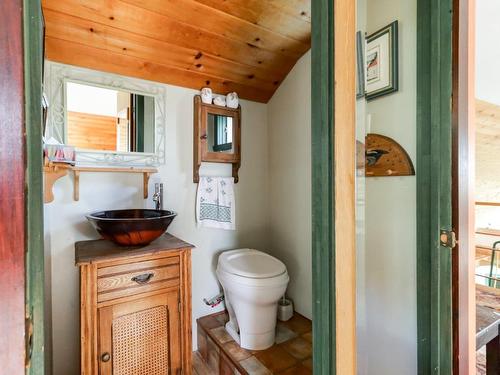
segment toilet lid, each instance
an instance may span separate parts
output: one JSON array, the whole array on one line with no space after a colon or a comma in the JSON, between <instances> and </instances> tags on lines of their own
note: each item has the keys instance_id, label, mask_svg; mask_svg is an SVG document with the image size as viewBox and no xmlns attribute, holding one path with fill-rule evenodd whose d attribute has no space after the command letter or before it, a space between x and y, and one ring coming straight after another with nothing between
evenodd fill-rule
<instances>
[{"instance_id":1,"label":"toilet lid","mask_svg":"<svg viewBox=\"0 0 500 375\"><path fill-rule=\"evenodd\" d=\"M286 267L281 261L263 252L252 249L240 249L238 250L227 251L221 254L219 258L219 263L224 271L232 274L250 278L268 278L280 275L286 272Z\"/></svg>"}]
</instances>

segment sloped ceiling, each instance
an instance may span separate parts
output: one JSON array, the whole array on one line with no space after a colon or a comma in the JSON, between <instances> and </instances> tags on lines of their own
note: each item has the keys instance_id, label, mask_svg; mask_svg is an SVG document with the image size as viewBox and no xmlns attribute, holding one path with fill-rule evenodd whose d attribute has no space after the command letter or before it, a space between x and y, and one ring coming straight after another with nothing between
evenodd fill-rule
<instances>
[{"instance_id":1,"label":"sloped ceiling","mask_svg":"<svg viewBox=\"0 0 500 375\"><path fill-rule=\"evenodd\" d=\"M196 89L209 86L217 93L237 92L241 98L262 102L267 102L299 58L310 48L310 0L42 0L46 26L46 57L53 61Z\"/></svg>"}]
</instances>

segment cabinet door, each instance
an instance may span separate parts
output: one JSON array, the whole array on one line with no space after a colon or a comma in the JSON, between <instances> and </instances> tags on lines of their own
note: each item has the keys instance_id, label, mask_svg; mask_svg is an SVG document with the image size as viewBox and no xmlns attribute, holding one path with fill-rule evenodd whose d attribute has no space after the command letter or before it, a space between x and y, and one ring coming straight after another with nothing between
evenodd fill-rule
<instances>
[{"instance_id":1,"label":"cabinet door","mask_svg":"<svg viewBox=\"0 0 500 375\"><path fill-rule=\"evenodd\" d=\"M179 291L174 291L105 307L98 309L99 361L99 375L163 375L180 373L181 365L180 321L179 302Z\"/></svg>"}]
</instances>

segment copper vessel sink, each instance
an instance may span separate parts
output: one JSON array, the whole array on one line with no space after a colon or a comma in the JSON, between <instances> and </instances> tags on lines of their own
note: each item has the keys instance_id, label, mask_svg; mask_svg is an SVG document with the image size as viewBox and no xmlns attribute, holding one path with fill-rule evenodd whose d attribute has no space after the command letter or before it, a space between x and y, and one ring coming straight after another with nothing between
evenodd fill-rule
<instances>
[{"instance_id":1,"label":"copper vessel sink","mask_svg":"<svg viewBox=\"0 0 500 375\"><path fill-rule=\"evenodd\" d=\"M146 209L128 209L124 210L113 210L96 212L85 216L103 238L114 242L123 246L133 246L146 245L153 241L164 233L176 215L174 211Z\"/></svg>"}]
</instances>

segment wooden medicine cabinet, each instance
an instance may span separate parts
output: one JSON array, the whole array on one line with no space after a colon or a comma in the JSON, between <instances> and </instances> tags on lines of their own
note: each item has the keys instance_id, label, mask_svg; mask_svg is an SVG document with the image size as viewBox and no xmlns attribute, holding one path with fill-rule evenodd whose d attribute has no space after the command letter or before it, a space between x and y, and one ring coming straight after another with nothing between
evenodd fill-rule
<instances>
[{"instance_id":1,"label":"wooden medicine cabinet","mask_svg":"<svg viewBox=\"0 0 500 375\"><path fill-rule=\"evenodd\" d=\"M193 164L193 182L199 182L199 170L202 162L232 163L232 175L236 184L238 181L238 172L241 162L241 106L235 109L209 104L203 103L200 96L198 95L194 97L194 142L193 147L194 153Z\"/></svg>"}]
</instances>

